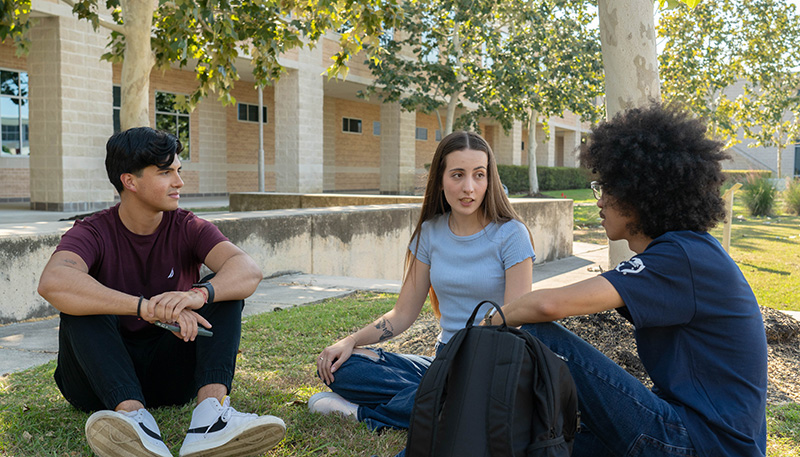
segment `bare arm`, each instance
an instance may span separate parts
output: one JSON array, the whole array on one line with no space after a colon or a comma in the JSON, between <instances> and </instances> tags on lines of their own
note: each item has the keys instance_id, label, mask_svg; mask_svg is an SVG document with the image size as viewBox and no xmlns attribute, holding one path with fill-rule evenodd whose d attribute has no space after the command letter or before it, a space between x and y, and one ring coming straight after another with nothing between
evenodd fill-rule
<instances>
[{"instance_id":1,"label":"bare arm","mask_svg":"<svg viewBox=\"0 0 800 457\"><path fill-rule=\"evenodd\" d=\"M250 256L231 242L225 241L216 245L209 253L204 262L217 275L209 281L215 289L215 301L240 300L250 297L254 292L263 278L263 274L258 266Z\"/></svg>"},{"instance_id":2,"label":"bare arm","mask_svg":"<svg viewBox=\"0 0 800 457\"><path fill-rule=\"evenodd\" d=\"M373 344L396 336L408 329L418 316L427 296L430 285L430 267L414 257L412 272L403 283L397 302L393 308L375 321L323 350L317 361L319 373L323 381L328 384L333 381L333 374L351 355L355 347Z\"/></svg>"},{"instance_id":3,"label":"bare arm","mask_svg":"<svg viewBox=\"0 0 800 457\"><path fill-rule=\"evenodd\" d=\"M507 269L505 273L505 283L504 304L509 303L523 295L531 291L532 285L532 278L533 262L530 257L523 261Z\"/></svg>"},{"instance_id":4,"label":"bare arm","mask_svg":"<svg viewBox=\"0 0 800 457\"><path fill-rule=\"evenodd\" d=\"M225 241L217 244L208 254L204 262L216 275L210 281L215 293L214 302L245 299L250 296L256 289L263 277L262 272L249 255L229 241ZM176 321L182 309L198 310L205 304L205 296L197 292L189 292L169 291L152 297L148 304L147 312L149 316L154 316L161 320L168 322Z\"/></svg>"},{"instance_id":5,"label":"bare arm","mask_svg":"<svg viewBox=\"0 0 800 457\"><path fill-rule=\"evenodd\" d=\"M40 278L38 289L38 293L58 310L67 314L76 315L114 314L121 315L136 315L139 297L123 293L104 286L88 274L88 268L82 258L73 252L60 251L53 254L44 269Z\"/></svg>"},{"instance_id":6,"label":"bare arm","mask_svg":"<svg viewBox=\"0 0 800 457\"><path fill-rule=\"evenodd\" d=\"M503 310L509 326L518 326L526 323L545 322L556 320L567 316L591 314L624 306L622 298L610 282L601 276L592 278L559 288L534 290L503 306ZM495 314L492 324L500 324L500 317Z\"/></svg>"}]
</instances>

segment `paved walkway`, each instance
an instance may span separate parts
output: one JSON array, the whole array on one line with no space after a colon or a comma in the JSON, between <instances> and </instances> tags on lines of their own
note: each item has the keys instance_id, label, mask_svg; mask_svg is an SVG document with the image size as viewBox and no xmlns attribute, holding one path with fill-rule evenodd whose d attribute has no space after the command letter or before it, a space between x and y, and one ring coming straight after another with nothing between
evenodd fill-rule
<instances>
[{"instance_id":1,"label":"paved walkway","mask_svg":"<svg viewBox=\"0 0 800 457\"><path fill-rule=\"evenodd\" d=\"M277 309L317 303L330 298L343 297L359 291L398 293L401 281L298 274L291 274L263 280L254 294L246 302L244 317ZM59 321L58 317L0 326L0 376L40 365L56 357L58 346L57 340ZM575 243L573 256L534 267L534 288L554 287L596 275L599 271L598 266L607 263L607 247L582 243Z\"/></svg>"}]
</instances>

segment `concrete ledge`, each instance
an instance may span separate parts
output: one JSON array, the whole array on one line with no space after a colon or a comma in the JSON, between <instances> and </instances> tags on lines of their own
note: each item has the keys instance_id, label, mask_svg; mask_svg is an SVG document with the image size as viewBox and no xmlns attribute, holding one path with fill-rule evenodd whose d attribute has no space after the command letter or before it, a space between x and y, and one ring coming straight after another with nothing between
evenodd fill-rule
<instances>
[{"instance_id":1,"label":"concrete ledge","mask_svg":"<svg viewBox=\"0 0 800 457\"><path fill-rule=\"evenodd\" d=\"M400 204L258 211L200 215L218 226L229 239L251 255L267 277L293 272L319 275L398 280L402 278L405 253L411 234L419 216L421 204ZM72 226L72 222L50 222L35 224L0 224L0 262L5 268L0 271L0 324L53 315L57 312L36 293L41 272L60 239L60 235ZM572 201L563 199L513 199L512 204L533 233L538 263L570 256L572 252Z\"/></svg>"},{"instance_id":2,"label":"concrete ledge","mask_svg":"<svg viewBox=\"0 0 800 457\"><path fill-rule=\"evenodd\" d=\"M358 194L316 194L247 192L245 193L233 193L229 194L230 208L231 212L272 210L281 209L311 208L328 207L376 205L407 203L422 203L423 197L419 196L366 195Z\"/></svg>"}]
</instances>

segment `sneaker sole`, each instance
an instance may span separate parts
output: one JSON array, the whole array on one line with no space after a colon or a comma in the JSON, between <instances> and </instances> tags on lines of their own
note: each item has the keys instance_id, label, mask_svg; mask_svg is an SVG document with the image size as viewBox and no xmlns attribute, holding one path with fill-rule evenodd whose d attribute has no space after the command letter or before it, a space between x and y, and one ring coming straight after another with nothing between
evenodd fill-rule
<instances>
[{"instance_id":1,"label":"sneaker sole","mask_svg":"<svg viewBox=\"0 0 800 457\"><path fill-rule=\"evenodd\" d=\"M263 422L247 428L228 441L218 444L213 441L197 441L181 450L180 457L242 457L262 455L279 443L285 435L285 424L279 418L272 418L267 422Z\"/></svg>"},{"instance_id":2,"label":"sneaker sole","mask_svg":"<svg viewBox=\"0 0 800 457\"><path fill-rule=\"evenodd\" d=\"M93 451L100 457L163 457L163 454L153 452L146 448L133 425L114 413L108 415L92 418L86 423L85 433L88 443Z\"/></svg>"}]
</instances>

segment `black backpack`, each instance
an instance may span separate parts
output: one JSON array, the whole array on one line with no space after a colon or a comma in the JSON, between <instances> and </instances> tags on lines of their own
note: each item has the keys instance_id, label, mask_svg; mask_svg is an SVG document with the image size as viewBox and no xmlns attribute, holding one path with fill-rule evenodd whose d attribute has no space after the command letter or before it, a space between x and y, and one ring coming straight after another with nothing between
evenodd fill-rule
<instances>
[{"instance_id":1,"label":"black backpack","mask_svg":"<svg viewBox=\"0 0 800 457\"><path fill-rule=\"evenodd\" d=\"M504 316L498 305L485 300L475 308L464 329L457 332L434 360L421 380L411 418L406 451L407 457L480 456L504 457L519 456L553 457L570 455L575 435L579 429L580 414L578 410L576 388L565 362L536 338L528 333L506 325ZM473 327L472 323L479 309L485 303L493 304L503 319L503 325Z\"/></svg>"}]
</instances>

